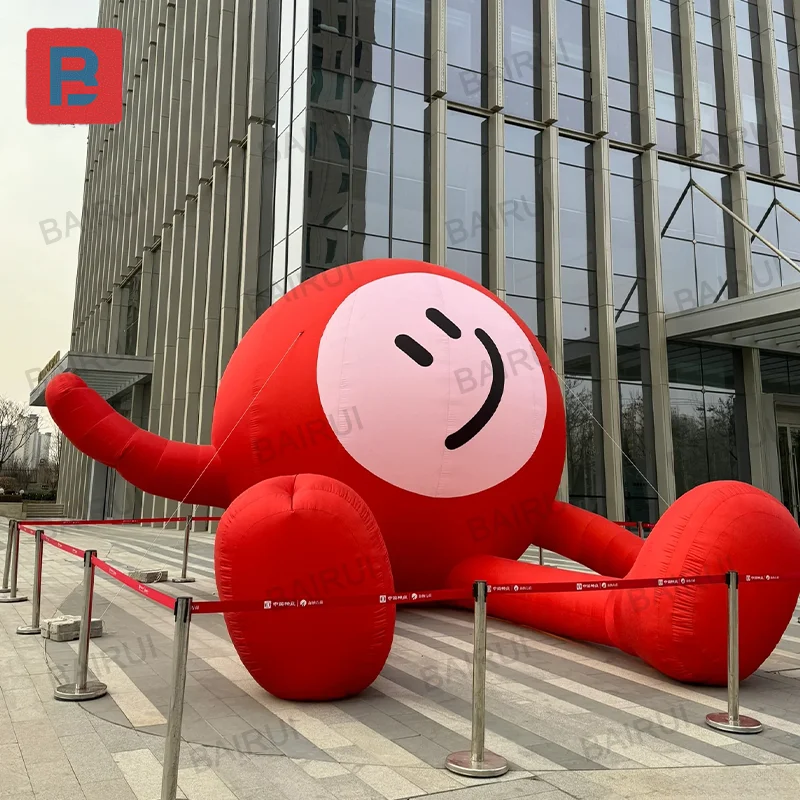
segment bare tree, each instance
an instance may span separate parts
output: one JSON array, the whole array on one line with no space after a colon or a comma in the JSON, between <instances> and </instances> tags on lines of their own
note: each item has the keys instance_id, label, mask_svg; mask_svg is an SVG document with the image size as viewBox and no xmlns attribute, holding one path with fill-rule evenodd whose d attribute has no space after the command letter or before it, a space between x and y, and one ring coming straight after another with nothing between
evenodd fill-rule
<instances>
[{"instance_id":1,"label":"bare tree","mask_svg":"<svg viewBox=\"0 0 800 800\"><path fill-rule=\"evenodd\" d=\"M0 397L0 471L10 461L21 456L27 443L38 430L29 424L27 409L24 405L8 398Z\"/></svg>"}]
</instances>

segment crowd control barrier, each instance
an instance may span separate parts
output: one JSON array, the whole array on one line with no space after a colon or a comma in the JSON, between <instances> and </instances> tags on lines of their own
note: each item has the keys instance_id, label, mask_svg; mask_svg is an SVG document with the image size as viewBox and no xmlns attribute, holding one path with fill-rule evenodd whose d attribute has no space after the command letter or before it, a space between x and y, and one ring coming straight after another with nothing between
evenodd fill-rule
<instances>
[{"instance_id":1,"label":"crowd control barrier","mask_svg":"<svg viewBox=\"0 0 800 800\"><path fill-rule=\"evenodd\" d=\"M27 601L27 597L17 595L18 581L19 547L19 537L20 531L18 522L10 519L8 529L8 535L3 577L3 586L0 590L0 603L15 603Z\"/></svg>"},{"instance_id":2,"label":"crowd control barrier","mask_svg":"<svg viewBox=\"0 0 800 800\"><path fill-rule=\"evenodd\" d=\"M689 586L727 584L728 660L728 711L706 715L706 724L729 733L753 734L762 731L761 723L739 713L739 632L738 601L739 576L737 572L714 575L629 579L602 579L530 584L491 584L477 580L472 587L425 591L412 591L383 595L374 593L331 598L267 598L251 600L194 602L190 596L175 597L139 582L99 559L95 550L82 551L15 521L9 528L9 546L14 548L13 555L6 555L6 566L11 582L9 594L16 597L19 533L34 535L36 544L33 581L33 608L31 625L17 629L20 634L33 633L38 628L42 588L42 557L44 545L48 544L83 559L83 605L74 683L57 686L54 695L59 700L90 700L107 694L107 686L101 682L87 680L95 570L99 569L109 577L149 600L171 610L175 620L170 697L163 769L161 800L176 800L191 620L194 615L234 612L269 613L299 613L308 608L393 604L400 605L474 600L472 723L470 750L451 753L444 765L452 772L476 778L500 776L509 770L507 759L485 749L487 634L487 597L492 593L515 594L543 594L568 592L615 591L646 588L672 588L677 591ZM800 585L800 574L785 575L745 575L744 580L752 585L763 582L786 581Z\"/></svg>"}]
</instances>

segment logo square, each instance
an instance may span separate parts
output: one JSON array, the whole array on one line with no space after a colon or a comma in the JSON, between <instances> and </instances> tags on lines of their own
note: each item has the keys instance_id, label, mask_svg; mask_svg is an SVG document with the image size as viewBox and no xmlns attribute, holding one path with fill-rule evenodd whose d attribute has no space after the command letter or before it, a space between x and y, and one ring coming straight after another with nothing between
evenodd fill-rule
<instances>
[{"instance_id":1,"label":"logo square","mask_svg":"<svg viewBox=\"0 0 800 800\"><path fill-rule=\"evenodd\" d=\"M26 63L26 100L28 121L32 124L117 124L122 121L123 105L123 33L117 28L57 29L29 29L27 36Z\"/></svg>"}]
</instances>

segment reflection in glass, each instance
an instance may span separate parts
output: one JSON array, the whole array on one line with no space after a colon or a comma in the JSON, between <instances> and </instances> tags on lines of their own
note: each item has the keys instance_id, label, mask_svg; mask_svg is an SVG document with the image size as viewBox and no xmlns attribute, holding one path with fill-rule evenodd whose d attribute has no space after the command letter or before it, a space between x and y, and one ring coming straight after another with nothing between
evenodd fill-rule
<instances>
[{"instance_id":1,"label":"reflection in glass","mask_svg":"<svg viewBox=\"0 0 800 800\"><path fill-rule=\"evenodd\" d=\"M726 131L725 112L724 65L719 4L718 0L712 0L706 3L695 3L695 23L697 35L696 50L699 94L701 110L702 158L707 161L725 164L729 161Z\"/></svg>"},{"instance_id":2,"label":"reflection in glass","mask_svg":"<svg viewBox=\"0 0 800 800\"><path fill-rule=\"evenodd\" d=\"M607 5L606 24L609 118L609 137L621 141L638 143L640 138L639 132L638 95L638 63L635 3L621 3Z\"/></svg>"},{"instance_id":3,"label":"reflection in glass","mask_svg":"<svg viewBox=\"0 0 800 800\"><path fill-rule=\"evenodd\" d=\"M488 201L488 121L484 118L450 110L448 114L448 132L446 162L446 206L447 266L469 276L485 285L487 281L489 225L493 224L489 214ZM462 136L473 141L457 139L453 136Z\"/></svg>"},{"instance_id":4,"label":"reflection in glass","mask_svg":"<svg viewBox=\"0 0 800 800\"><path fill-rule=\"evenodd\" d=\"M659 149L681 154L686 153L683 105L683 80L681 54L680 23L677 0L652 0L651 4L653 29L652 34L654 75L657 125L657 138Z\"/></svg>"},{"instance_id":5,"label":"reflection in glass","mask_svg":"<svg viewBox=\"0 0 800 800\"><path fill-rule=\"evenodd\" d=\"M733 223L723 210L696 188L690 185L690 180L701 186L726 207L731 208L730 179L728 175L693 167L688 167L661 160L659 164L660 217L662 226L661 253L664 302L667 313L687 310L694 307L712 304L736 295L736 273L733 246Z\"/></svg>"},{"instance_id":6,"label":"reflection in glass","mask_svg":"<svg viewBox=\"0 0 800 800\"><path fill-rule=\"evenodd\" d=\"M757 6L743 2L737 3L735 18L738 48L739 85L742 113L742 135L744 146L746 167L750 171L769 175L768 138L764 90L764 79L759 39L760 29Z\"/></svg>"},{"instance_id":7,"label":"reflection in glass","mask_svg":"<svg viewBox=\"0 0 800 800\"><path fill-rule=\"evenodd\" d=\"M393 134L392 187L392 237L424 244L429 244L429 212L428 185L430 170L429 136L424 133L405 129L395 128Z\"/></svg>"},{"instance_id":8,"label":"reflection in glass","mask_svg":"<svg viewBox=\"0 0 800 800\"><path fill-rule=\"evenodd\" d=\"M506 252L505 265L506 302L526 321L542 343L545 331L544 324L543 227L542 202L541 136L536 130L505 123L505 193L502 214L504 219Z\"/></svg>"},{"instance_id":9,"label":"reflection in glass","mask_svg":"<svg viewBox=\"0 0 800 800\"><path fill-rule=\"evenodd\" d=\"M740 353L712 346L668 343L668 357L676 489L679 495L705 481L730 479L748 481L750 477L746 414Z\"/></svg>"},{"instance_id":10,"label":"reflection in glass","mask_svg":"<svg viewBox=\"0 0 800 800\"><path fill-rule=\"evenodd\" d=\"M539 0L524 0L520 2L506 3L504 10L504 69L505 113L527 119L541 119L541 65L540 44L541 30L539 22L541 14Z\"/></svg>"},{"instance_id":11,"label":"reflection in glass","mask_svg":"<svg viewBox=\"0 0 800 800\"><path fill-rule=\"evenodd\" d=\"M761 235L796 263L800 258L800 221L793 216L800 207L800 192L755 181L749 179L747 188L750 222ZM758 239L751 236L751 247L754 291L759 292L800 282L800 273L788 263L776 256L774 252Z\"/></svg>"},{"instance_id":12,"label":"reflection in glass","mask_svg":"<svg viewBox=\"0 0 800 800\"><path fill-rule=\"evenodd\" d=\"M603 462L603 446L602 431L597 421L601 418L600 382L572 377L568 377L564 380L567 433L567 457L570 503L601 514L605 514L605 496Z\"/></svg>"},{"instance_id":13,"label":"reflection in glass","mask_svg":"<svg viewBox=\"0 0 800 800\"><path fill-rule=\"evenodd\" d=\"M591 92L590 77L591 67L589 6L571 0L558 0L557 9L558 44L557 49L557 68L559 120L559 127L590 132L592 127L591 112Z\"/></svg>"},{"instance_id":14,"label":"reflection in glass","mask_svg":"<svg viewBox=\"0 0 800 800\"><path fill-rule=\"evenodd\" d=\"M487 56L485 47L487 6L482 0L447 0L447 50L448 72L448 96L460 102L478 107L485 107L487 100L486 94Z\"/></svg>"}]
</instances>

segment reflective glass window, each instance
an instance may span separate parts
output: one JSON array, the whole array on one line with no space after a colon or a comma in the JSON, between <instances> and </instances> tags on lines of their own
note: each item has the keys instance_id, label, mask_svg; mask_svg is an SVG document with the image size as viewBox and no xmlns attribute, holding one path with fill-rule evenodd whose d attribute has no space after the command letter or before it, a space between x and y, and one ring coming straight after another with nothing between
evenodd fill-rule
<instances>
[{"instance_id":1,"label":"reflective glass window","mask_svg":"<svg viewBox=\"0 0 800 800\"><path fill-rule=\"evenodd\" d=\"M541 28L540 23L541 15L540 0L519 0L519 2L505 3L503 20L504 26L504 65L505 103L504 112L509 115L530 119L541 119L541 54L540 50Z\"/></svg>"},{"instance_id":2,"label":"reflective glass window","mask_svg":"<svg viewBox=\"0 0 800 800\"><path fill-rule=\"evenodd\" d=\"M756 5L737 0L735 18L736 24L739 72L739 85L742 113L742 134L744 145L746 168L752 172L769 174L768 140L762 60L759 40L760 32L758 9Z\"/></svg>"},{"instance_id":3,"label":"reflective glass window","mask_svg":"<svg viewBox=\"0 0 800 800\"><path fill-rule=\"evenodd\" d=\"M505 276L506 302L520 314L544 346L543 224L542 199L541 134L537 131L505 123L505 195L502 212L505 230Z\"/></svg>"},{"instance_id":4,"label":"reflective glass window","mask_svg":"<svg viewBox=\"0 0 800 800\"><path fill-rule=\"evenodd\" d=\"M570 502L603 514L605 506L605 491L603 461L602 407L600 401L596 258L594 214L594 188L593 148L591 144L561 136L559 140L559 175L561 272L565 375L564 393L567 412L568 436L567 452Z\"/></svg>"},{"instance_id":5,"label":"reflective glass window","mask_svg":"<svg viewBox=\"0 0 800 800\"><path fill-rule=\"evenodd\" d=\"M750 477L746 413L740 354L734 350L709 346L669 342L668 347L668 361L670 384L670 398L676 489L678 497L695 486L708 481L729 479L747 481Z\"/></svg>"},{"instance_id":6,"label":"reflective glass window","mask_svg":"<svg viewBox=\"0 0 800 800\"><path fill-rule=\"evenodd\" d=\"M606 5L606 28L609 112L609 137L621 141L638 143L640 139L639 135L638 90L638 59L635 3L622 1Z\"/></svg>"},{"instance_id":7,"label":"reflective glass window","mask_svg":"<svg viewBox=\"0 0 800 800\"><path fill-rule=\"evenodd\" d=\"M780 187L749 179L747 188L748 198L749 222L764 238L800 267L800 193L796 190ZM751 237L751 247L753 282L753 291L764 291L800 282L800 271L778 256L775 251L756 237Z\"/></svg>"},{"instance_id":8,"label":"reflective glass window","mask_svg":"<svg viewBox=\"0 0 800 800\"><path fill-rule=\"evenodd\" d=\"M659 189L661 230L661 263L665 310L669 313L687 310L698 306L709 305L736 295L736 275L733 248L733 223L730 217L696 186L699 185L720 203L730 209L730 178L725 174L661 160L659 164Z\"/></svg>"},{"instance_id":9,"label":"reflective glass window","mask_svg":"<svg viewBox=\"0 0 800 800\"><path fill-rule=\"evenodd\" d=\"M557 45L557 70L559 101L559 119L558 123L560 127L589 132L592 126L591 113L591 92L590 77L591 73L589 7L573 0L558 0L557 11L558 40Z\"/></svg>"},{"instance_id":10,"label":"reflective glass window","mask_svg":"<svg viewBox=\"0 0 800 800\"><path fill-rule=\"evenodd\" d=\"M695 3L695 24L697 35L696 49L699 93L701 112L702 155L703 160L726 164L729 160L725 121L724 60L723 61L719 0Z\"/></svg>"},{"instance_id":11,"label":"reflective glass window","mask_svg":"<svg viewBox=\"0 0 800 800\"><path fill-rule=\"evenodd\" d=\"M488 122L486 118L450 110L447 115L446 190L446 206L447 266L465 274L484 285L488 284L488 247L490 218L488 200Z\"/></svg>"}]
</instances>

